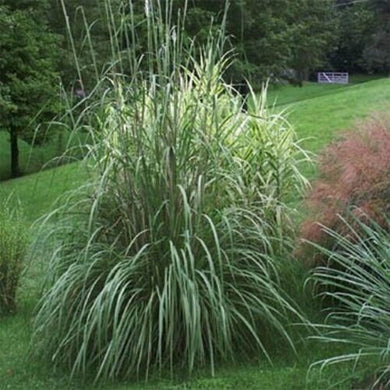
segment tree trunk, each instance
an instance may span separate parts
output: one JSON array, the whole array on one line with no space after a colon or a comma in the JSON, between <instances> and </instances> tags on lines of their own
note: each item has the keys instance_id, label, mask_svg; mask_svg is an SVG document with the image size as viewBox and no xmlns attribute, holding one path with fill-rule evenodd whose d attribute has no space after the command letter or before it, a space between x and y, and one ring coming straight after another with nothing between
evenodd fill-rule
<instances>
[{"instance_id":1,"label":"tree trunk","mask_svg":"<svg viewBox=\"0 0 390 390\"><path fill-rule=\"evenodd\" d=\"M19 157L18 138L16 129L11 127L10 132L10 136L11 158L11 177L13 178L21 176L21 173L19 163Z\"/></svg>"},{"instance_id":2,"label":"tree trunk","mask_svg":"<svg viewBox=\"0 0 390 390\"><path fill-rule=\"evenodd\" d=\"M309 81L309 78L310 72L308 68L304 68L303 73L303 77L304 81Z\"/></svg>"},{"instance_id":3,"label":"tree trunk","mask_svg":"<svg viewBox=\"0 0 390 390\"><path fill-rule=\"evenodd\" d=\"M297 72L298 80L297 79L299 87L303 87L304 75L303 71L301 70L300 70Z\"/></svg>"}]
</instances>

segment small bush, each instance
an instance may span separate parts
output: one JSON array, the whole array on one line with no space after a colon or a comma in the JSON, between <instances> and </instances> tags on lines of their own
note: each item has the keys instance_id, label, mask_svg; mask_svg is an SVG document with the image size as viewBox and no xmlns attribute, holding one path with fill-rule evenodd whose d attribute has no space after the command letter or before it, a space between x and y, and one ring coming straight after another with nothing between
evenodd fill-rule
<instances>
[{"instance_id":1,"label":"small bush","mask_svg":"<svg viewBox=\"0 0 390 390\"><path fill-rule=\"evenodd\" d=\"M348 215L353 215L364 219L368 217L373 219L379 224L383 223L382 214L389 211L390 187L390 117L382 116L370 120L359 125L357 129L346 133L342 140L334 143L325 150L320 159L320 178L315 182L307 200L310 219L303 224L302 235L302 240L313 242L330 249L336 244L332 237L324 232L323 226L341 234L349 234L339 216L353 222ZM310 245L302 244L301 253L309 264L319 264L326 261L323 252L318 252Z\"/></svg>"},{"instance_id":2,"label":"small bush","mask_svg":"<svg viewBox=\"0 0 390 390\"><path fill-rule=\"evenodd\" d=\"M27 246L27 238L25 226L20 219L19 214L15 211L11 211L6 204L0 204L0 313L4 314L12 312L16 309L16 293L21 273L23 269L23 260Z\"/></svg>"}]
</instances>

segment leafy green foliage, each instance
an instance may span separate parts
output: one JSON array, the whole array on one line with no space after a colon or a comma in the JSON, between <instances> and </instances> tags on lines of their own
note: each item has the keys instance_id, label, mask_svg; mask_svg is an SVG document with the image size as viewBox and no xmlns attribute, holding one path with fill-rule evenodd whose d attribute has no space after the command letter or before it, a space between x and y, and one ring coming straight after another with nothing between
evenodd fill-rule
<instances>
[{"instance_id":1,"label":"leafy green foliage","mask_svg":"<svg viewBox=\"0 0 390 390\"><path fill-rule=\"evenodd\" d=\"M383 73L387 73L390 68L390 58L389 54L390 40L390 2L387 0L373 0L364 2L354 1L340 1L336 8L339 21L339 30L337 35L336 33L338 43L335 46L335 51L331 54L330 59L331 64L339 70L352 72L359 71Z\"/></svg>"},{"instance_id":2,"label":"leafy green foliage","mask_svg":"<svg viewBox=\"0 0 390 390\"><path fill-rule=\"evenodd\" d=\"M41 120L49 118L57 108L57 103L51 100L56 94L57 75L55 71L57 38L46 29L44 16L45 2L40 0L26 2L4 1L0 2L0 50L2 54L0 61L0 122L2 130L9 131L11 138L11 160L13 177L19 175L18 152L17 138L20 137L30 142L34 141L38 143L44 139L44 133L35 133L36 117L40 116Z\"/></svg>"},{"instance_id":3,"label":"leafy green foliage","mask_svg":"<svg viewBox=\"0 0 390 390\"><path fill-rule=\"evenodd\" d=\"M290 50L292 55L287 64L291 68L298 72L300 81L304 80L308 80L310 72L317 69L326 64L326 60L336 40L337 34L335 31L337 27L333 5L334 1L330 0L321 1L315 0L295 1L295 12L290 17L292 42ZM300 22L296 23L297 19Z\"/></svg>"},{"instance_id":4,"label":"leafy green foliage","mask_svg":"<svg viewBox=\"0 0 390 390\"><path fill-rule=\"evenodd\" d=\"M362 72L366 70L364 56L364 52L371 39L376 24L374 12L368 7L366 2L345 6L340 6L336 8L336 15L339 21L338 26L337 42L335 44L335 50L330 54L329 59L331 65L335 70L353 72Z\"/></svg>"},{"instance_id":5,"label":"leafy green foliage","mask_svg":"<svg viewBox=\"0 0 390 390\"><path fill-rule=\"evenodd\" d=\"M375 29L368 44L366 46L363 54L367 69L370 71L383 72L389 72L390 68L390 56L389 52L390 42L390 1L386 0L374 0L368 4L369 9L371 9L375 16Z\"/></svg>"},{"instance_id":6,"label":"leafy green foliage","mask_svg":"<svg viewBox=\"0 0 390 390\"><path fill-rule=\"evenodd\" d=\"M10 124L19 129L27 128L21 136L30 141L34 136L34 132L27 125L40 110L46 110L40 107L46 103L45 98L55 96L56 75L53 70L53 65L55 50L56 38L45 29L42 20L37 20L41 16L40 11L33 10L30 3L28 8L19 9L13 4L12 10L7 3L2 6L1 51L5 54L0 61L2 93L4 105L0 112L3 126Z\"/></svg>"},{"instance_id":7,"label":"leafy green foliage","mask_svg":"<svg viewBox=\"0 0 390 390\"><path fill-rule=\"evenodd\" d=\"M336 21L333 17L334 11L332 0L319 1L311 0L301 0L292 2L287 0L231 0L227 19L227 32L231 37L232 44L238 53L237 59L229 72L229 77L236 82L241 82L244 77L257 81L269 78L278 78L291 68L303 75L323 64L334 40ZM197 8L208 12L217 17L223 8L223 2L211 2L207 0L199 0L194 3Z\"/></svg>"},{"instance_id":8,"label":"leafy green foliage","mask_svg":"<svg viewBox=\"0 0 390 390\"><path fill-rule=\"evenodd\" d=\"M237 55L226 76L229 81L238 82L250 77L259 82L271 77L277 78L291 67L303 74L323 63L334 41L337 21L334 17L333 1L298 0L293 3L287 0L242 0L220 1L198 0L166 1L161 17L163 23L170 23L171 15L177 13L186 14L183 29L183 35L190 39L196 39L197 44L203 44L207 41L210 29L215 32L224 15L224 9L229 3L229 10L226 16L226 30ZM111 47L113 42L125 53L129 46L136 45L137 54L145 53L147 49L147 23L144 16L144 2L113 0L94 0L84 1L81 8L79 2L73 0L63 1L51 0L50 24L55 31L67 37L64 47L65 56L68 60L64 68L64 75L67 85L77 78L82 80L82 84L91 87L97 76L108 64L113 65L117 57L112 55ZM112 36L113 26L110 27L115 18L118 23L119 12L124 15L123 23L116 37ZM72 63L70 54L74 50L81 64L77 71ZM136 39L125 32L136 21ZM71 31L71 37L66 30L66 25L63 15L64 9L69 20ZM158 1L152 0L148 3L157 8ZM119 70L129 73L129 68L125 65ZM125 54L121 60L126 65L127 60ZM214 27L210 27L210 22L214 22ZM173 12L166 12L170 7Z\"/></svg>"},{"instance_id":9,"label":"leafy green foliage","mask_svg":"<svg viewBox=\"0 0 390 390\"><path fill-rule=\"evenodd\" d=\"M27 247L27 232L18 212L15 210L11 211L8 206L4 201L0 206L0 314L5 314L15 311L16 307L16 292L19 284L19 280L24 267L24 257Z\"/></svg>"},{"instance_id":10,"label":"leafy green foliage","mask_svg":"<svg viewBox=\"0 0 390 390\"><path fill-rule=\"evenodd\" d=\"M77 89L82 89L88 94L98 81L101 73L108 67L112 65L112 54L110 40L111 17L120 15L121 6L124 2L120 0L85 0L81 2L77 0L48 0L50 7L48 11L48 24L51 30L63 37L59 50L63 59L59 69L66 91L74 95Z\"/></svg>"}]
</instances>

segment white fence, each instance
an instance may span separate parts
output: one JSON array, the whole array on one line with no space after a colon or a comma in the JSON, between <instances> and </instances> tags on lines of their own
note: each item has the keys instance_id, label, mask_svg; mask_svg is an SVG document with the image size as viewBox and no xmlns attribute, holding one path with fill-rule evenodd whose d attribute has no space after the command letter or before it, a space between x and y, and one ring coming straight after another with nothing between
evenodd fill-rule
<instances>
[{"instance_id":1,"label":"white fence","mask_svg":"<svg viewBox=\"0 0 390 390\"><path fill-rule=\"evenodd\" d=\"M317 77L317 79L318 83L322 83L327 84L331 83L342 84L348 84L349 82L349 74L345 72L318 72Z\"/></svg>"}]
</instances>

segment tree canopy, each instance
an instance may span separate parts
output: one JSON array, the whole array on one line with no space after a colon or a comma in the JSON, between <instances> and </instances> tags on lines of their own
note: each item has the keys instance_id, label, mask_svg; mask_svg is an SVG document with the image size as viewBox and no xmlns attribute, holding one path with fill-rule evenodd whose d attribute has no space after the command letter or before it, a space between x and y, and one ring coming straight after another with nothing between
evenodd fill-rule
<instances>
[{"instance_id":1,"label":"tree canopy","mask_svg":"<svg viewBox=\"0 0 390 390\"><path fill-rule=\"evenodd\" d=\"M1 0L0 5L0 126L10 133L12 175L17 176L21 173L18 161L18 147L17 142L18 136L30 142L34 137L34 118L40 116L41 120L54 112L57 103L50 99L56 96L58 82L56 70L58 66L56 55L56 49L57 37L48 31L46 27L44 10L46 3L42 0Z\"/></svg>"},{"instance_id":2,"label":"tree canopy","mask_svg":"<svg viewBox=\"0 0 390 390\"><path fill-rule=\"evenodd\" d=\"M337 69L352 72L388 73L390 70L390 0L370 0L364 1L336 0L336 14L339 25L335 49L331 54L329 58L329 63Z\"/></svg>"}]
</instances>

